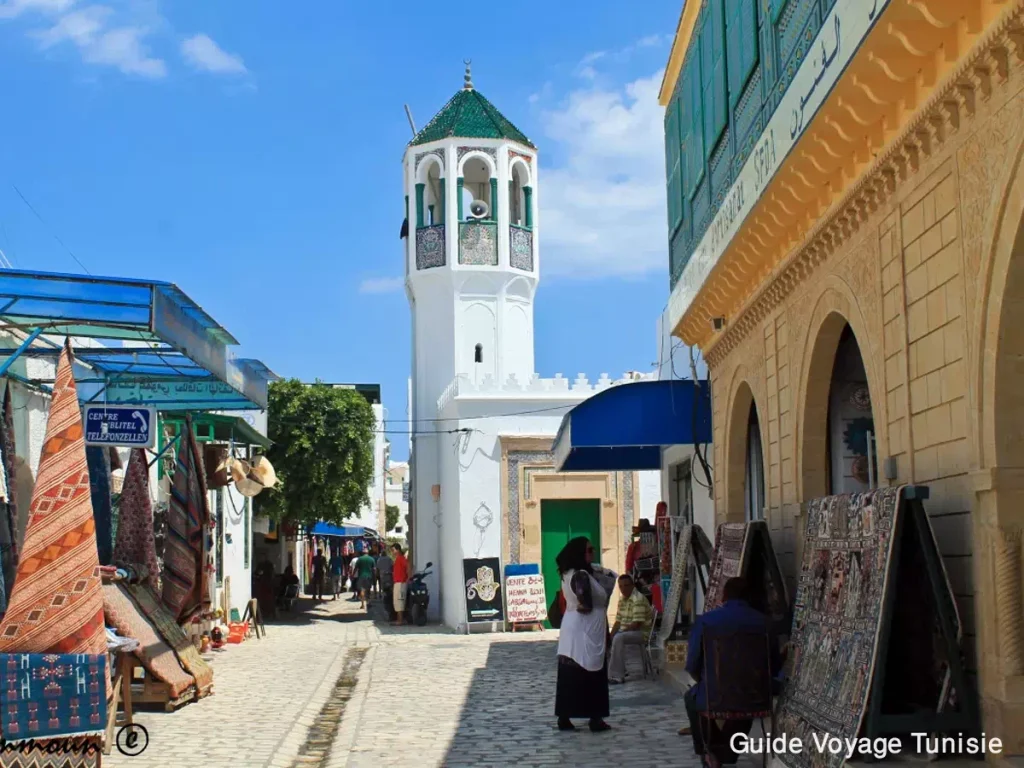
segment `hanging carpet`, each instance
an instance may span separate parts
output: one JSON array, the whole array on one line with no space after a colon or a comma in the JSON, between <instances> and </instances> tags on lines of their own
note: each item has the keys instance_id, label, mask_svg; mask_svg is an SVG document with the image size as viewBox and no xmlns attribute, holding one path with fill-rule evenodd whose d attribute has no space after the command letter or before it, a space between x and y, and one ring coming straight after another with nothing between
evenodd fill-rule
<instances>
[{"instance_id":1,"label":"hanging carpet","mask_svg":"<svg viewBox=\"0 0 1024 768\"><path fill-rule=\"evenodd\" d=\"M136 566L148 572L143 581L154 589L158 588L160 571L157 559L154 531L154 517L150 496L148 463L144 449L134 448L131 453L119 502L119 519L113 553L113 562Z\"/></svg>"},{"instance_id":2,"label":"hanging carpet","mask_svg":"<svg viewBox=\"0 0 1024 768\"><path fill-rule=\"evenodd\" d=\"M213 668L203 659L193 643L174 619L152 589L145 584L127 585L126 589L142 612L167 644L174 650L180 664L194 678L199 698L203 697L211 692L213 684Z\"/></svg>"},{"instance_id":3,"label":"hanging carpet","mask_svg":"<svg viewBox=\"0 0 1024 768\"><path fill-rule=\"evenodd\" d=\"M664 619L659 627L658 643L662 648L671 635L675 624L674 619L682 602L684 590L688 586L692 593L694 585L688 583L692 565L695 570L708 561L712 552L711 544L700 525L688 525L683 528L676 544L672 575L667 597L664 602L664 616L669 618Z\"/></svg>"},{"instance_id":4,"label":"hanging carpet","mask_svg":"<svg viewBox=\"0 0 1024 768\"><path fill-rule=\"evenodd\" d=\"M11 383L8 379L4 394L2 419L0 419L0 448L2 448L2 470L6 479L6 514L11 536L10 569L4 572L9 589L13 584L13 578L19 559L17 513L18 503L16 468L16 448L14 427Z\"/></svg>"},{"instance_id":5,"label":"hanging carpet","mask_svg":"<svg viewBox=\"0 0 1024 768\"><path fill-rule=\"evenodd\" d=\"M107 622L122 636L138 640L140 645L133 651L148 673L158 680L168 685L170 697L175 704L190 700L195 697L195 680L182 666L174 650L163 638L151 621L147 618L120 584L106 584L102 586L104 612Z\"/></svg>"},{"instance_id":6,"label":"hanging carpet","mask_svg":"<svg viewBox=\"0 0 1024 768\"><path fill-rule=\"evenodd\" d=\"M93 513L96 524L96 538L99 561L101 565L110 565L112 556L112 505L110 476L109 453L104 447L88 446L86 452L90 483Z\"/></svg>"},{"instance_id":7,"label":"hanging carpet","mask_svg":"<svg viewBox=\"0 0 1024 768\"><path fill-rule=\"evenodd\" d=\"M942 712L951 698L949 661L934 639L940 610L947 610L960 641L960 622L946 578L942 607L935 607L928 568L921 555L926 546L937 553L932 530L923 510L918 517L923 522L908 526L911 516L904 498L905 486L879 489L872 492L820 498L807 503L804 552L795 605L791 652L792 672L778 704L776 731L810 742L815 732L845 739L859 737L870 698L879 695L881 707L898 712L926 708ZM789 768L839 767L844 755L818 755L814 749L778 758ZM890 617L887 635L884 690L872 691L873 675L878 664L883 625L887 612ZM895 578L891 605L886 606L888 585ZM895 546L897 531L904 544Z\"/></svg>"},{"instance_id":8,"label":"hanging carpet","mask_svg":"<svg viewBox=\"0 0 1024 768\"><path fill-rule=\"evenodd\" d=\"M167 528L163 557L162 600L178 622L184 622L198 612L208 610L210 605L208 558L211 554L207 544L207 526L210 519L202 463L192 428L191 418L187 416L179 441L167 517Z\"/></svg>"},{"instance_id":9,"label":"hanging carpet","mask_svg":"<svg viewBox=\"0 0 1024 768\"><path fill-rule=\"evenodd\" d=\"M763 521L754 521L749 523L722 523L717 529L714 553L711 562L703 611L707 612L721 606L724 583L734 577L744 577L748 588L748 601L752 607L768 616L777 632L788 635L790 620L790 606L787 587L781 571L767 524Z\"/></svg>"},{"instance_id":10,"label":"hanging carpet","mask_svg":"<svg viewBox=\"0 0 1024 768\"><path fill-rule=\"evenodd\" d=\"M70 344L67 340L59 360L44 442L15 583L9 597L8 611L0 625L0 652L87 654L103 654L106 649L99 565L79 404L73 375Z\"/></svg>"}]
</instances>

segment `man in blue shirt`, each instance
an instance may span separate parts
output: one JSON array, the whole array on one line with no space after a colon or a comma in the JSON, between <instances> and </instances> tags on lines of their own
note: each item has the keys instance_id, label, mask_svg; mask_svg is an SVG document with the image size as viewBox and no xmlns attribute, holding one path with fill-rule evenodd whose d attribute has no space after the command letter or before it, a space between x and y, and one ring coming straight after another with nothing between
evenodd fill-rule
<instances>
[{"instance_id":1,"label":"man in blue shirt","mask_svg":"<svg viewBox=\"0 0 1024 768\"><path fill-rule=\"evenodd\" d=\"M734 764L738 757L729 746L729 739L736 733L748 734L752 726L752 720L727 721L721 729L715 720L701 718L700 713L707 710L705 671L703 642L705 628L718 634L736 632L764 632L768 638L768 653L758 658L749 658L750 675L761 673L775 678L783 662L778 647L778 641L766 616L753 608L746 602L747 586L743 578L730 578L723 586L723 603L717 608L698 617L690 630L686 669L697 683L684 696L695 753L704 756L711 768L717 768L723 763Z\"/></svg>"}]
</instances>

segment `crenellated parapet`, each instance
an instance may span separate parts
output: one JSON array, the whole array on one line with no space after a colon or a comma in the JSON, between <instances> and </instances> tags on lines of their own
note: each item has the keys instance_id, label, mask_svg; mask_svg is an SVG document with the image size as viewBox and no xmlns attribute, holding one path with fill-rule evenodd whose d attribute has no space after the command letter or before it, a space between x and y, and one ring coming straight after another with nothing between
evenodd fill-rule
<instances>
[{"instance_id":1,"label":"crenellated parapet","mask_svg":"<svg viewBox=\"0 0 1024 768\"><path fill-rule=\"evenodd\" d=\"M445 389L437 403L438 412L442 410L453 400L461 396L528 397L549 397L581 400L616 385L656 378L653 373L639 373L631 371L614 380L606 373L602 373L596 381L590 381L585 373L580 373L572 380L559 373L550 378L543 378L535 372L528 381L521 381L514 375L510 375L505 381L501 382L486 374L478 383L463 375L457 376Z\"/></svg>"}]
</instances>

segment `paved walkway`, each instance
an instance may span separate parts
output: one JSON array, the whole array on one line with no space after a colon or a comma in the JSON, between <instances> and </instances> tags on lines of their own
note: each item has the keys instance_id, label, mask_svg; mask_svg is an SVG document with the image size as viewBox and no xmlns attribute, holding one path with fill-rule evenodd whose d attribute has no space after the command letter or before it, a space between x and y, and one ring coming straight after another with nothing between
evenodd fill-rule
<instances>
[{"instance_id":1,"label":"paved walkway","mask_svg":"<svg viewBox=\"0 0 1024 768\"><path fill-rule=\"evenodd\" d=\"M457 636L435 628L394 628L370 621L354 602L325 602L287 621L268 626L269 637L230 647L214 656L215 695L173 713L140 712L135 719L149 731L150 745L141 755L123 756L115 749L103 764L115 768L142 768L184 765L223 768L240 766L350 768L393 766L518 766L586 765L592 768L633 765L697 766L688 740L675 734L686 717L679 696L662 685L639 680L612 688L612 733L592 734L584 728L574 733L559 733L554 725L555 633Z\"/></svg>"}]
</instances>

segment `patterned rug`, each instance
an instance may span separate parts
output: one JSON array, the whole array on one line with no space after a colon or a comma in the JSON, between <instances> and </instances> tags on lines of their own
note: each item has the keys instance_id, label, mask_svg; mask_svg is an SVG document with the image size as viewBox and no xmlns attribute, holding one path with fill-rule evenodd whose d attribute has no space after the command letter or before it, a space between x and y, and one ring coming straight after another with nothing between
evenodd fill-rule
<instances>
[{"instance_id":1,"label":"patterned rug","mask_svg":"<svg viewBox=\"0 0 1024 768\"><path fill-rule=\"evenodd\" d=\"M764 521L756 521L745 524L721 523L716 533L715 551L709 574L708 588L704 606L705 613L721 605L721 590L728 579L741 575L746 580L750 594L748 600L753 607L769 616L784 634L788 634L788 624L790 610L788 592L767 525Z\"/></svg>"},{"instance_id":2,"label":"patterned rug","mask_svg":"<svg viewBox=\"0 0 1024 768\"><path fill-rule=\"evenodd\" d=\"M724 584L728 579L741 575L742 562L747 543L748 524L739 523L723 523L718 526L715 540L714 553L710 570L704 604L704 613L718 607L722 603L721 594Z\"/></svg>"},{"instance_id":3,"label":"patterned rug","mask_svg":"<svg viewBox=\"0 0 1024 768\"><path fill-rule=\"evenodd\" d=\"M664 615L674 617L680 606L691 566L696 566L698 562L698 553L694 552L694 542L698 549L702 550L705 558L711 553L711 544L699 525L688 525L683 529L677 542L670 585L667 596L664 601ZM661 623L658 635L658 645L664 647L674 628L674 621L668 620Z\"/></svg>"},{"instance_id":4,"label":"patterned rug","mask_svg":"<svg viewBox=\"0 0 1024 768\"><path fill-rule=\"evenodd\" d=\"M18 751L13 751L16 745L11 745L3 757L2 768L99 768L101 764L101 754L100 741L95 737L83 737L69 740L61 738L52 742L45 740L39 740L30 745L27 741Z\"/></svg>"},{"instance_id":5,"label":"patterned rug","mask_svg":"<svg viewBox=\"0 0 1024 768\"><path fill-rule=\"evenodd\" d=\"M103 654L106 650L100 577L79 402L73 377L70 346L67 341L59 360L45 437L15 583L9 597L8 609L0 626L0 652L88 654Z\"/></svg>"},{"instance_id":6,"label":"patterned rug","mask_svg":"<svg viewBox=\"0 0 1024 768\"><path fill-rule=\"evenodd\" d=\"M104 613L108 624L117 630L119 634L139 641L139 646L134 652L148 673L158 680L169 685L171 699L183 699L186 693L195 693L195 682L192 676L183 669L173 649L165 641L152 623L143 613L120 584L107 584L102 586Z\"/></svg>"},{"instance_id":7,"label":"patterned rug","mask_svg":"<svg viewBox=\"0 0 1024 768\"><path fill-rule=\"evenodd\" d=\"M886 585L892 566L893 533L904 489L892 487L868 493L826 497L808 502L802 567L794 610L794 626L791 640L792 672L778 704L775 731L803 739L803 744L811 744L814 732L841 738L857 738L866 708L875 661ZM843 755L818 755L815 750L806 749L800 754L789 754L780 759L791 768L805 768L842 765Z\"/></svg>"},{"instance_id":8,"label":"patterned rug","mask_svg":"<svg viewBox=\"0 0 1024 768\"><path fill-rule=\"evenodd\" d=\"M210 519L202 464L190 417L186 417L179 443L167 517L167 529L163 557L162 599L178 622L184 622L196 613L209 609L208 570L207 526Z\"/></svg>"},{"instance_id":9,"label":"patterned rug","mask_svg":"<svg viewBox=\"0 0 1024 768\"><path fill-rule=\"evenodd\" d=\"M113 554L114 562L138 566L147 570L146 583L154 589L158 588L160 571L157 559L154 534L154 519L150 496L148 462L144 450L136 448L131 453L119 502L119 520Z\"/></svg>"},{"instance_id":10,"label":"patterned rug","mask_svg":"<svg viewBox=\"0 0 1024 768\"><path fill-rule=\"evenodd\" d=\"M213 685L213 668L203 659L193 643L173 618L154 592L147 586L141 585L128 585L127 590L143 613L153 624L158 633L174 650L182 667L194 677L200 698L210 693Z\"/></svg>"},{"instance_id":11,"label":"patterned rug","mask_svg":"<svg viewBox=\"0 0 1024 768\"><path fill-rule=\"evenodd\" d=\"M62 738L102 734L106 725L106 653L98 655L19 654L0 654L0 724L5 739L9 742L40 738Z\"/></svg>"},{"instance_id":12,"label":"patterned rug","mask_svg":"<svg viewBox=\"0 0 1024 768\"><path fill-rule=\"evenodd\" d=\"M110 478L109 453L105 448L89 445L86 449L86 455L90 481L93 514L96 525L96 540L100 565L107 565L111 564L113 535L112 530L112 504Z\"/></svg>"}]
</instances>

